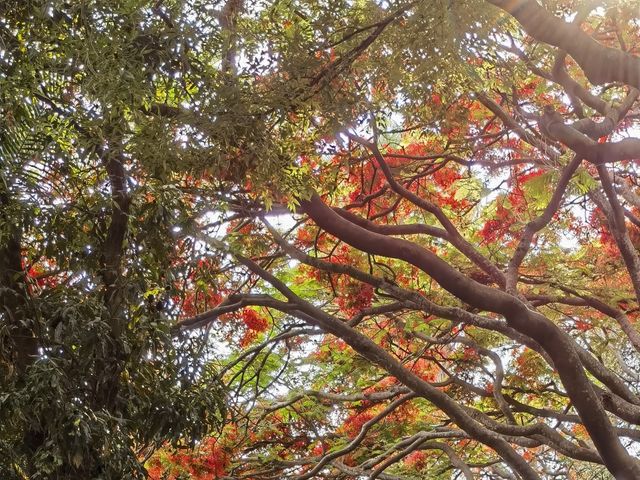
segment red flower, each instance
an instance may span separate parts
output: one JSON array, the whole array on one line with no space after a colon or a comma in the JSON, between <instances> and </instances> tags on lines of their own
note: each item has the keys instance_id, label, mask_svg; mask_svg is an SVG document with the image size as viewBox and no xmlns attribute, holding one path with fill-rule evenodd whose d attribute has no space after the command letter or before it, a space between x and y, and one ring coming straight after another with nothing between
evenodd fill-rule
<instances>
[{"instance_id":1,"label":"red flower","mask_svg":"<svg viewBox=\"0 0 640 480\"><path fill-rule=\"evenodd\" d=\"M362 412L351 415L346 419L343 427L345 431L350 438L354 438L358 435L362 428L364 424L371 420L374 416L374 414L369 412Z\"/></svg>"},{"instance_id":2,"label":"red flower","mask_svg":"<svg viewBox=\"0 0 640 480\"><path fill-rule=\"evenodd\" d=\"M575 322L575 326L577 330L582 331L586 331L590 330L594 327L591 323L581 320L576 320Z\"/></svg>"},{"instance_id":3,"label":"red flower","mask_svg":"<svg viewBox=\"0 0 640 480\"><path fill-rule=\"evenodd\" d=\"M427 455L424 451L419 450L412 452L406 456L404 461L405 465L418 469L422 469L426 465Z\"/></svg>"},{"instance_id":4,"label":"red flower","mask_svg":"<svg viewBox=\"0 0 640 480\"><path fill-rule=\"evenodd\" d=\"M256 311L252 309L244 309L242 313L242 319L244 323L248 329L257 332L261 332L265 331L268 327L268 321L264 318L258 315Z\"/></svg>"}]
</instances>

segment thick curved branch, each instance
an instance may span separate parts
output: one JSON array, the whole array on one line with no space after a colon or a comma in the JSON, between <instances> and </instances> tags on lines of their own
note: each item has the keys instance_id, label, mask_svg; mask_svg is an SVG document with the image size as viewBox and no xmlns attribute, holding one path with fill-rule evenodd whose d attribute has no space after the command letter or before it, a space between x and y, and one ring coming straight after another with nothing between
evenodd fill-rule
<instances>
[{"instance_id":1,"label":"thick curved branch","mask_svg":"<svg viewBox=\"0 0 640 480\"><path fill-rule=\"evenodd\" d=\"M577 25L568 23L556 17L541 6L534 0L488 0L488 2L502 9L511 15L520 23L527 33L537 40L560 48L570 54L582 69L591 83L598 85L610 82L621 82L640 89L640 58L623 51L603 46L588 35Z\"/></svg>"},{"instance_id":2,"label":"thick curved branch","mask_svg":"<svg viewBox=\"0 0 640 480\"><path fill-rule=\"evenodd\" d=\"M306 254L287 243L269 223L263 220L263 221L278 244L284 251L300 262L328 272L344 274L380 289L384 291L398 299L411 302L413 307L421 310L427 314L432 314L457 323L465 323L500 333L508 338L528 347L542 355L549 365L553 367L553 361L536 341L512 328L504 321L475 314L458 307L447 307L436 304L417 292L399 286L382 278L368 274L349 265L327 262ZM360 319L359 315L349 320L349 325L356 325ZM599 370L600 374L597 378L608 378L606 373ZM600 365L597 361L593 360L593 363ZM608 384L605 380L603 383Z\"/></svg>"},{"instance_id":3,"label":"thick curved branch","mask_svg":"<svg viewBox=\"0 0 640 480\"><path fill-rule=\"evenodd\" d=\"M489 275L500 285L505 285L505 279L503 273L491 262L481 254L461 235L456 227L441 209L433 203L415 194L398 183L394 177L393 173L384 158L377 145L351 133L346 133L349 137L371 151L392 190L399 195L424 210L434 215L444 228L448 234L448 240L453 245L461 252Z\"/></svg>"},{"instance_id":4,"label":"thick curved branch","mask_svg":"<svg viewBox=\"0 0 640 480\"><path fill-rule=\"evenodd\" d=\"M583 87L568 74L565 63L566 52L562 51L556 57L552 72L554 80L558 82L564 89L568 95L577 97L581 101L601 114L605 116L608 107L606 102Z\"/></svg>"},{"instance_id":5,"label":"thick curved branch","mask_svg":"<svg viewBox=\"0 0 640 480\"><path fill-rule=\"evenodd\" d=\"M321 228L354 247L369 253L403 260L419 268L429 275L446 290L462 300L478 308L503 314L511 326L539 342L553 360L562 381L607 467L615 475L640 477L640 468L622 446L610 423L595 391L584 372L582 364L570 338L545 317L531 310L519 299L499 290L485 286L466 277L432 253L408 241L376 234L351 223L338 215L325 205L317 195L313 195L310 200L301 202L301 207Z\"/></svg>"},{"instance_id":6,"label":"thick curved branch","mask_svg":"<svg viewBox=\"0 0 640 480\"><path fill-rule=\"evenodd\" d=\"M314 267L328 272L345 274L382 290L399 299L411 302L417 308L428 314L432 314L459 323L464 323L497 332L520 344L525 345L540 354L551 367L555 369L553 361L538 342L511 327L503 321L472 313L464 309L456 307L446 307L436 304L417 292L406 289L385 280L363 272L349 265L327 262L308 255L287 243L268 222L264 222L276 241L284 251L301 262ZM609 410L618 415L616 412L626 412L622 418L630 418L629 408L620 405L622 401L627 404L639 404L640 400L629 389L620 378L569 337L567 337L572 344L585 368L596 378L610 389L611 393L605 393L611 398ZM606 391L596 389L596 393L601 397ZM559 285L573 295L578 294ZM355 325L353 318L349 323Z\"/></svg>"},{"instance_id":7,"label":"thick curved branch","mask_svg":"<svg viewBox=\"0 0 640 480\"><path fill-rule=\"evenodd\" d=\"M637 301L640 302L640 259L635 248L632 243L626 225L624 211L620 203L613 185L611 177L605 166L599 165L598 170L601 183L606 196L606 201L599 192L592 192L591 197L605 215L611 233L617 245L632 283ZM623 322L621 326L627 335L631 335L637 342L639 339L633 335L638 335L633 328L630 331Z\"/></svg>"},{"instance_id":8,"label":"thick curved branch","mask_svg":"<svg viewBox=\"0 0 640 480\"><path fill-rule=\"evenodd\" d=\"M554 148L550 148L549 144L526 130L500 106L500 105L483 93L478 93L476 96L478 100L504 123L504 125L514 132L523 140L554 161L557 161L560 157L560 153Z\"/></svg>"},{"instance_id":9,"label":"thick curved branch","mask_svg":"<svg viewBox=\"0 0 640 480\"><path fill-rule=\"evenodd\" d=\"M357 352L370 361L386 370L414 392L428 400L447 414L464 430L474 438L492 448L525 479L540 479L537 474L512 448L509 443L499 436L483 427L480 423L473 419L449 396L408 370L395 358L367 337L357 332L347 325L298 297L282 282L250 260L236 254L236 258L251 271L266 280L283 294L292 303L296 303L301 310L292 313L313 325L317 325L326 331L340 338Z\"/></svg>"},{"instance_id":10,"label":"thick curved branch","mask_svg":"<svg viewBox=\"0 0 640 480\"><path fill-rule=\"evenodd\" d=\"M441 228L419 223L402 225L379 225L370 220L361 217L344 209L339 208L335 208L336 213L352 222L370 230L385 235L408 235L423 234L447 240L450 238L447 231Z\"/></svg>"}]
</instances>

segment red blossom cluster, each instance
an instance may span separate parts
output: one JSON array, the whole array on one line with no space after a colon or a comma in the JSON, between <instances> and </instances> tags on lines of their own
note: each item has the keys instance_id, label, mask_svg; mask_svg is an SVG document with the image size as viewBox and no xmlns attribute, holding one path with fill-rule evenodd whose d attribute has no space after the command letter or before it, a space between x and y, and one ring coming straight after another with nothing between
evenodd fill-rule
<instances>
[{"instance_id":1,"label":"red blossom cluster","mask_svg":"<svg viewBox=\"0 0 640 480\"><path fill-rule=\"evenodd\" d=\"M314 243L315 239L315 236L309 228L302 227L297 230L296 234L297 238L297 242L298 242L300 246L307 248L311 247Z\"/></svg>"},{"instance_id":2,"label":"red blossom cluster","mask_svg":"<svg viewBox=\"0 0 640 480\"><path fill-rule=\"evenodd\" d=\"M349 277L341 276L338 283L340 288L336 301L339 307L346 315L353 316L364 309L368 308L372 305L374 289L371 285L365 284L355 281Z\"/></svg>"},{"instance_id":3,"label":"red blossom cluster","mask_svg":"<svg viewBox=\"0 0 640 480\"><path fill-rule=\"evenodd\" d=\"M494 218L487 221L479 232L480 236L484 242L491 243L503 239L511 233L511 229L518 220L518 217L524 217L528 209L528 203L525 195L524 186L526 183L544 174L543 170L537 169L521 174L517 168L513 172L511 180L512 188L506 196L498 199Z\"/></svg>"},{"instance_id":4,"label":"red blossom cluster","mask_svg":"<svg viewBox=\"0 0 640 480\"><path fill-rule=\"evenodd\" d=\"M348 416L345 420L342 426L342 430L351 438L355 438L361 430L365 423L369 421L374 418L375 414L368 410L362 412L358 412Z\"/></svg>"},{"instance_id":5,"label":"red blossom cluster","mask_svg":"<svg viewBox=\"0 0 640 480\"><path fill-rule=\"evenodd\" d=\"M222 477L226 474L226 469L230 462L229 454L223 449L215 439L209 438L202 443L195 453L171 453L161 458L157 457L151 460L147 468L148 476L149 480L176 480L187 475L193 480L215 480Z\"/></svg>"},{"instance_id":6,"label":"red blossom cluster","mask_svg":"<svg viewBox=\"0 0 640 480\"><path fill-rule=\"evenodd\" d=\"M245 347L252 343L257 338L258 334L266 330L269 326L267 319L261 316L253 309L247 308L242 311L241 318L246 327L246 331L240 341L240 346Z\"/></svg>"},{"instance_id":7,"label":"red blossom cluster","mask_svg":"<svg viewBox=\"0 0 640 480\"><path fill-rule=\"evenodd\" d=\"M428 456L425 452L420 450L417 450L410 453L406 456L404 460L404 464L408 467L413 468L419 470L425 467L428 460Z\"/></svg>"},{"instance_id":8,"label":"red blossom cluster","mask_svg":"<svg viewBox=\"0 0 640 480\"><path fill-rule=\"evenodd\" d=\"M480 237L487 243L492 243L502 238L510 232L511 226L515 223L515 219L510 210L504 207L500 201L497 207L495 218L487 221L479 232Z\"/></svg>"},{"instance_id":9,"label":"red blossom cluster","mask_svg":"<svg viewBox=\"0 0 640 480\"><path fill-rule=\"evenodd\" d=\"M182 314L186 317L190 317L219 305L218 304L222 301L222 297L219 293L211 291L191 291L186 294L182 302ZM179 302L180 298L176 297L174 301Z\"/></svg>"},{"instance_id":10,"label":"red blossom cluster","mask_svg":"<svg viewBox=\"0 0 640 480\"><path fill-rule=\"evenodd\" d=\"M55 261L51 260L45 260L46 266L40 262L32 264L27 270L26 275L28 280L33 281L28 284L30 291L33 284L39 288L52 288L58 285L60 279L50 273L51 271L55 270Z\"/></svg>"},{"instance_id":11,"label":"red blossom cluster","mask_svg":"<svg viewBox=\"0 0 640 480\"><path fill-rule=\"evenodd\" d=\"M584 320L576 320L575 323L575 328L580 331L584 332L592 329L593 325L589 322Z\"/></svg>"},{"instance_id":12,"label":"red blossom cluster","mask_svg":"<svg viewBox=\"0 0 640 480\"><path fill-rule=\"evenodd\" d=\"M475 348L471 347L465 347L463 350L463 359L467 361L471 361L475 360L479 358L479 354L477 350Z\"/></svg>"},{"instance_id":13,"label":"red blossom cluster","mask_svg":"<svg viewBox=\"0 0 640 480\"><path fill-rule=\"evenodd\" d=\"M255 310L247 308L243 310L242 315L242 320L248 329L253 331L262 332L266 330L268 326L268 322L265 318L260 316Z\"/></svg>"},{"instance_id":14,"label":"red blossom cluster","mask_svg":"<svg viewBox=\"0 0 640 480\"><path fill-rule=\"evenodd\" d=\"M434 382L439 372L439 370L435 363L428 360L424 358L419 358L412 364L411 371L415 373L419 376L424 380L428 382Z\"/></svg>"}]
</instances>

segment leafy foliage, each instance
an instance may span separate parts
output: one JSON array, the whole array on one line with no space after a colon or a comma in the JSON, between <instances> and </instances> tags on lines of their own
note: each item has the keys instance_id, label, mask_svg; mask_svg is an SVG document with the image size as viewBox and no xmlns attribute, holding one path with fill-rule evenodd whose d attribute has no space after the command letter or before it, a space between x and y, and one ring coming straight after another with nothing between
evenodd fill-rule
<instances>
[{"instance_id":1,"label":"leafy foliage","mask_svg":"<svg viewBox=\"0 0 640 480\"><path fill-rule=\"evenodd\" d=\"M4 478L301 479L312 478L637 478L640 335L636 327L640 290L637 108L638 18L633 2L532 1L258 1L7 1L0 8L0 350L0 476Z\"/></svg>"}]
</instances>

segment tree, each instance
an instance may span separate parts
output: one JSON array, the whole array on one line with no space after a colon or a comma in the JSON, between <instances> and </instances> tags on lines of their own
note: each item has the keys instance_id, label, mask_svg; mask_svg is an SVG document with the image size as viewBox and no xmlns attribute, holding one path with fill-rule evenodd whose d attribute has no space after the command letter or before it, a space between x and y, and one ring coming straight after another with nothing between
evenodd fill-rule
<instances>
[{"instance_id":1,"label":"tree","mask_svg":"<svg viewBox=\"0 0 640 480\"><path fill-rule=\"evenodd\" d=\"M394 2L308 1L209 4L205 2L156 1L94 2L10 2L0 10L3 129L1 133L2 319L2 472L6 477L39 478L313 478L638 478L640 335L635 324L640 305L640 200L637 181L640 21L635 2L545 1Z\"/></svg>"}]
</instances>

